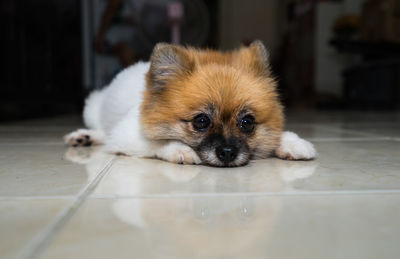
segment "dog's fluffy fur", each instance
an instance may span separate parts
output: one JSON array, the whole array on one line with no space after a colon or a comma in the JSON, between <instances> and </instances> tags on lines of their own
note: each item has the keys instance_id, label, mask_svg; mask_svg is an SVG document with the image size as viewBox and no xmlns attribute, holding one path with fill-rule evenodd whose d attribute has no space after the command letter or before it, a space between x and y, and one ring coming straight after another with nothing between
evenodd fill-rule
<instances>
[{"instance_id":1,"label":"dog's fluffy fur","mask_svg":"<svg viewBox=\"0 0 400 259\"><path fill-rule=\"evenodd\" d=\"M107 151L141 157L154 157L176 163L195 164L202 163L215 166L237 166L246 164L250 159L265 158L274 154L282 159L305 160L314 158L316 153L311 143L299 138L295 133L282 132L284 125L283 111L276 90L276 84L270 73L267 51L261 42L256 41L249 47L226 53L208 50L200 50L159 43L155 48L149 63L138 63L124 70L103 90L93 92L86 101L83 117L86 125L90 129L82 129L65 136L66 143L73 146L105 143ZM200 129L193 123L199 115L206 118L205 128ZM242 130L249 123L248 130Z\"/></svg>"}]
</instances>

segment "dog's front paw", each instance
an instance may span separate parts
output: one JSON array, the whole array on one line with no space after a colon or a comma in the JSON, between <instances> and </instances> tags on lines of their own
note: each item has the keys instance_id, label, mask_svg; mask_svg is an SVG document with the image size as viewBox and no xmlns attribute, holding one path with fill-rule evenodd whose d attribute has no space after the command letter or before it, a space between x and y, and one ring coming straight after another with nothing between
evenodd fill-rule
<instances>
[{"instance_id":1,"label":"dog's front paw","mask_svg":"<svg viewBox=\"0 0 400 259\"><path fill-rule=\"evenodd\" d=\"M77 147L80 146L86 146L99 145L103 143L105 137L103 133L98 131L86 129L79 129L75 131L68 134L64 136L64 142L69 146Z\"/></svg>"},{"instance_id":2,"label":"dog's front paw","mask_svg":"<svg viewBox=\"0 0 400 259\"><path fill-rule=\"evenodd\" d=\"M201 162L200 158L192 148L180 142L171 142L166 145L162 147L159 151L156 156L161 159L171 162L179 164L200 164Z\"/></svg>"},{"instance_id":3,"label":"dog's front paw","mask_svg":"<svg viewBox=\"0 0 400 259\"><path fill-rule=\"evenodd\" d=\"M276 150L276 156L282 159L293 160L310 160L316 158L316 151L313 144L301 138L296 134L292 132L283 132L281 136L280 145Z\"/></svg>"}]
</instances>

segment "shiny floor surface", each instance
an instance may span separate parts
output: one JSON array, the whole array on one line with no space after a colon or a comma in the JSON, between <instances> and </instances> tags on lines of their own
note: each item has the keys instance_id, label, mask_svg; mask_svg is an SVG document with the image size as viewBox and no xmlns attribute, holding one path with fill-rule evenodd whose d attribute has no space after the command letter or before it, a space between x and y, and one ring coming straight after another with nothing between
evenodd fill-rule
<instances>
[{"instance_id":1,"label":"shiny floor surface","mask_svg":"<svg viewBox=\"0 0 400 259\"><path fill-rule=\"evenodd\" d=\"M44 120L22 121L0 125L0 258L211 258L238 258L242 259L269 258L364 258L400 258L400 113L320 112L300 112L288 116L288 128L313 142L319 154L317 160L306 162L283 161L273 158L255 161L244 167L228 169L177 165L156 160L113 156L102 152L100 148L65 148L61 139L64 134L80 126L78 117L63 117Z\"/></svg>"}]
</instances>

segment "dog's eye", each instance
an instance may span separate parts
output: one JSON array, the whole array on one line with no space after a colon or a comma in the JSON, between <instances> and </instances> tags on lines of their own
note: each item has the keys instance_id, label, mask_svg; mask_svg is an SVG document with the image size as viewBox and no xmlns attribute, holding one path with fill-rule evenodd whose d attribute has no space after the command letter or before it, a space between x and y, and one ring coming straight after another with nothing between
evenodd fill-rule
<instances>
[{"instance_id":1,"label":"dog's eye","mask_svg":"<svg viewBox=\"0 0 400 259\"><path fill-rule=\"evenodd\" d=\"M203 131L207 130L210 126L211 125L211 121L207 114L200 114L195 117L194 118L192 122L194 128L199 131Z\"/></svg>"},{"instance_id":2,"label":"dog's eye","mask_svg":"<svg viewBox=\"0 0 400 259\"><path fill-rule=\"evenodd\" d=\"M240 130L244 133L251 133L254 129L254 122L255 120L253 116L251 115L245 115L240 121L238 125Z\"/></svg>"}]
</instances>

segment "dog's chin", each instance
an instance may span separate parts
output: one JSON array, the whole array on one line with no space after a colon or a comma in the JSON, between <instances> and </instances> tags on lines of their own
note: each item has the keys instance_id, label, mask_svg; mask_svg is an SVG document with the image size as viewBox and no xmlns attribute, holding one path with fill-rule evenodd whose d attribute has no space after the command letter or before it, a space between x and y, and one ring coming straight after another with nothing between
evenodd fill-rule
<instances>
[{"instance_id":1,"label":"dog's chin","mask_svg":"<svg viewBox=\"0 0 400 259\"><path fill-rule=\"evenodd\" d=\"M243 166L248 164L250 159L250 155L245 153L239 153L235 160L231 162L227 163L225 163L218 159L218 158L215 153L216 152L199 152L198 154L203 163L204 164L209 166L218 167L236 167Z\"/></svg>"}]
</instances>

